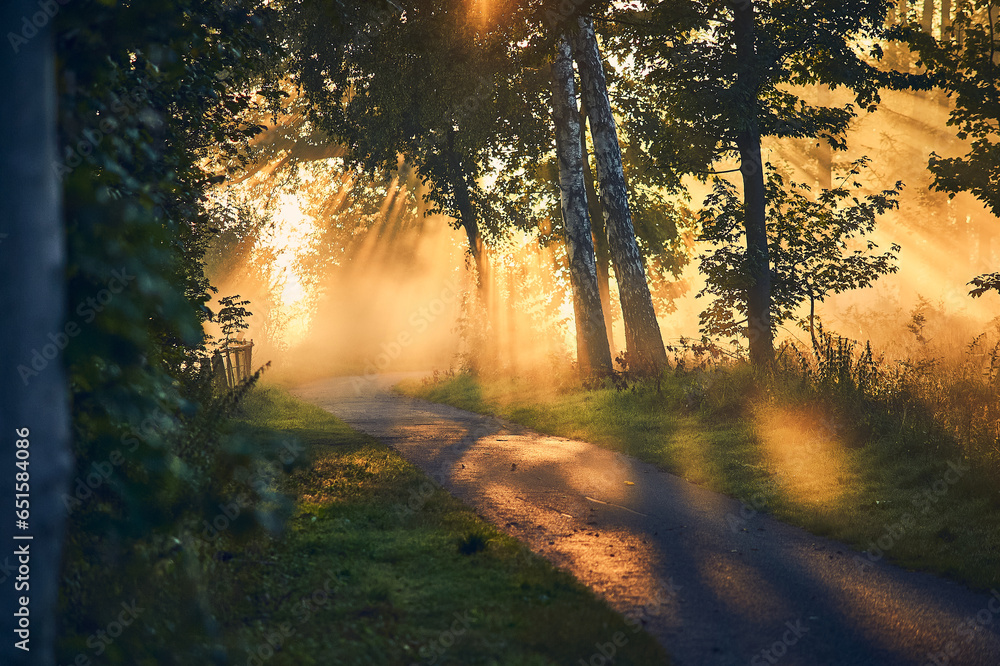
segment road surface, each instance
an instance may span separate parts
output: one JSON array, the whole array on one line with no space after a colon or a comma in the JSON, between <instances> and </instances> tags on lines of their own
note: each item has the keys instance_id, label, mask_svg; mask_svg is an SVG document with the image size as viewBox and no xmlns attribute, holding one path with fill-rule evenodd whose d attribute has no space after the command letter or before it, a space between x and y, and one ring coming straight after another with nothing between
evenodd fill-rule
<instances>
[{"instance_id":1,"label":"road surface","mask_svg":"<svg viewBox=\"0 0 1000 666\"><path fill-rule=\"evenodd\" d=\"M874 563L841 543L818 537L762 514L751 514L743 504L628 457L587 443L542 435L500 419L392 394L390 387L404 377L398 374L367 378L337 377L297 387L292 393L337 415L352 426L388 444L487 519L596 591L621 613L644 624L681 666L765 665L804 666L912 665L997 666L1000 662L1000 592L980 594L938 577ZM602 663L591 655L580 655L582 663ZM595 647L613 639L595 635Z\"/></svg>"}]
</instances>

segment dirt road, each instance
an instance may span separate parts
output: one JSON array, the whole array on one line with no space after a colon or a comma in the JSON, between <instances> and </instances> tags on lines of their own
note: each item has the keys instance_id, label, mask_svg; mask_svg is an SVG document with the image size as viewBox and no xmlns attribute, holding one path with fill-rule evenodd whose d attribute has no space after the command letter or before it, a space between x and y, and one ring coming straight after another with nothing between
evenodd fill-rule
<instances>
[{"instance_id":1,"label":"dirt road","mask_svg":"<svg viewBox=\"0 0 1000 666\"><path fill-rule=\"evenodd\" d=\"M591 587L621 613L639 620L683 666L763 665L814 666L917 664L995 666L1000 663L1000 591L982 595L937 577L870 562L863 554L749 510L747 506L631 458L590 444L542 435L498 419L396 395L389 390L403 375L388 375L370 379L339 377L299 386L292 392L388 444L485 517ZM595 635L595 647L613 639Z\"/></svg>"}]
</instances>

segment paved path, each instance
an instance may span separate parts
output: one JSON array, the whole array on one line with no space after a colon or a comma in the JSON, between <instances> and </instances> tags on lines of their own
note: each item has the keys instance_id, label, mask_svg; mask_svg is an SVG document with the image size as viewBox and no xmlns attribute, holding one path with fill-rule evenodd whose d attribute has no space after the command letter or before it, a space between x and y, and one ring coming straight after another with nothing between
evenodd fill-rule
<instances>
[{"instance_id":1,"label":"paved path","mask_svg":"<svg viewBox=\"0 0 1000 666\"><path fill-rule=\"evenodd\" d=\"M939 578L879 564L861 567L858 555L845 545L815 536L760 514L740 523L741 504L629 457L590 444L542 435L502 420L392 394L388 388L401 378L400 374L373 379L333 378L298 387L292 392L387 443L486 518L595 590L620 612L641 622L682 665L772 664L814 666L914 664L1000 666L1000 593L978 594ZM610 637L595 636L595 642L611 641Z\"/></svg>"}]
</instances>

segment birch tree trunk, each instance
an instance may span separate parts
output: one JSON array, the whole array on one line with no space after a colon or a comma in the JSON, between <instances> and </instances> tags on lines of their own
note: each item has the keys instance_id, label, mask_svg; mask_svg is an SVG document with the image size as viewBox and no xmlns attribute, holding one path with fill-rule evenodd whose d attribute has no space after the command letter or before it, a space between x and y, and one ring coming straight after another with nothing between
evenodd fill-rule
<instances>
[{"instance_id":1,"label":"birch tree trunk","mask_svg":"<svg viewBox=\"0 0 1000 666\"><path fill-rule=\"evenodd\" d=\"M613 331L612 303L610 297L610 253L601 205L592 168L590 164L586 136L587 115L586 105L581 103L580 117L579 121L582 159L589 214L593 233L598 285L609 348L613 358L616 352Z\"/></svg>"},{"instance_id":2,"label":"birch tree trunk","mask_svg":"<svg viewBox=\"0 0 1000 666\"><path fill-rule=\"evenodd\" d=\"M6 512L0 524L2 578L0 663L6 666L54 664L58 586L66 510L60 498L66 492L72 463L69 427L68 389L60 351L68 337L64 331L64 301L65 257L59 185L55 171L56 143L55 59L50 24L37 29L30 19L39 12L36 0L5 0L0 11L0 24L19 32L19 41L6 44L0 70L0 227L0 313L0 449L3 453L0 500ZM20 495L24 514L15 514L15 491Z\"/></svg>"},{"instance_id":3,"label":"birch tree trunk","mask_svg":"<svg viewBox=\"0 0 1000 666\"><path fill-rule=\"evenodd\" d=\"M747 290L748 338L751 365L759 369L770 369L774 359L770 312L771 306L771 277L766 228L766 199L757 116L758 112L755 38L754 29L754 2L746 1L733 3L735 36L737 44L737 55L740 66L737 78L738 98L743 104L740 114L742 126L736 139L741 158L741 171L744 189L745 225L747 248L747 269L751 283Z\"/></svg>"},{"instance_id":4,"label":"birch tree trunk","mask_svg":"<svg viewBox=\"0 0 1000 666\"><path fill-rule=\"evenodd\" d=\"M582 94L588 111L603 210L611 257L619 287L630 368L641 374L655 374L666 365L666 355L645 273L643 260L636 242L630 211L620 146L608 96L606 79L592 20L579 17L574 37L574 51L580 75Z\"/></svg>"},{"instance_id":5,"label":"birch tree trunk","mask_svg":"<svg viewBox=\"0 0 1000 666\"><path fill-rule=\"evenodd\" d=\"M582 133L577 105L571 48L564 36L557 44L557 56L552 68L552 103L561 196L561 207L577 328L577 355L581 375L611 375L612 363L599 290L583 165Z\"/></svg>"}]
</instances>

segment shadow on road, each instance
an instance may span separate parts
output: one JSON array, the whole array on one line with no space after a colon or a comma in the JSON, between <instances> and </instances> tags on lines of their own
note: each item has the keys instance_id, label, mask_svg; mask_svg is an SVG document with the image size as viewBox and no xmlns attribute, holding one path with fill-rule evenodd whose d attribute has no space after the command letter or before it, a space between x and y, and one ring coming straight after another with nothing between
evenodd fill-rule
<instances>
[{"instance_id":1,"label":"shadow on road","mask_svg":"<svg viewBox=\"0 0 1000 666\"><path fill-rule=\"evenodd\" d=\"M1000 593L982 595L928 574L908 572L870 560L846 546L785 525L738 502L623 455L590 444L542 435L502 420L393 394L389 388L402 379L420 377L422 373L361 377L337 377L297 387L292 393L325 409L394 448L486 518L589 586L621 613L642 623L681 664L885 665L912 664L991 666L1000 663ZM595 643L610 642L614 629L606 636L594 636Z\"/></svg>"}]
</instances>

